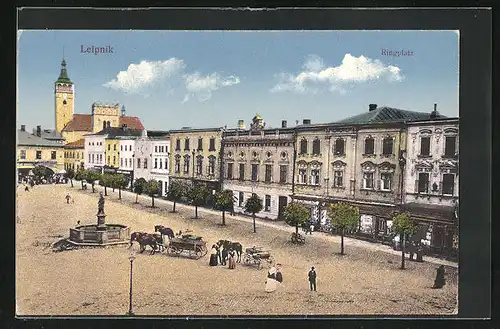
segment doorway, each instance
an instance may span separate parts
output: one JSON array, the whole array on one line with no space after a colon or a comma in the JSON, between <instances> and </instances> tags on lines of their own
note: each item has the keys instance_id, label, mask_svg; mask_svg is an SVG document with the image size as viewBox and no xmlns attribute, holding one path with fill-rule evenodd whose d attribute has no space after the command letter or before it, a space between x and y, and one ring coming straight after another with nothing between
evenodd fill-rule
<instances>
[{"instance_id":1,"label":"doorway","mask_svg":"<svg viewBox=\"0 0 500 329\"><path fill-rule=\"evenodd\" d=\"M278 219L284 219L284 213L285 209L287 206L288 198L285 196L279 196L278 211Z\"/></svg>"}]
</instances>

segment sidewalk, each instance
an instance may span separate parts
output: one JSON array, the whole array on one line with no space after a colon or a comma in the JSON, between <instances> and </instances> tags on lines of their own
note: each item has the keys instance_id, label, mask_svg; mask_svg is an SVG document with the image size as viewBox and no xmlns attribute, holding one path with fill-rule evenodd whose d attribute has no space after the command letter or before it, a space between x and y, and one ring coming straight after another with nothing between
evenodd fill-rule
<instances>
[{"instance_id":1,"label":"sidewalk","mask_svg":"<svg viewBox=\"0 0 500 329\"><path fill-rule=\"evenodd\" d=\"M353 246L401 256L401 252L394 250L390 247L379 243L372 243L347 237L344 237L344 246ZM290 233L295 232L295 228L283 222L272 222L258 218L256 218L256 225L274 228L283 231ZM321 232L312 232L314 233L306 238L321 239L338 243L340 243L341 236L331 235ZM432 257L424 256L424 261L430 263L458 268L458 263ZM253 223L253 219L240 215L230 216L228 212L226 212L226 217L231 219L249 223ZM198 207L198 214L204 214L202 213L222 216L221 212L216 210ZM167 206L171 208L173 207L173 202L165 200L159 198L155 198L155 206ZM192 210L194 206L176 203L176 209ZM144 195L139 195L139 199L151 203L151 197ZM128 191L122 190L122 198L126 195L133 196L135 199L135 193ZM113 194L118 195L118 188L113 193L111 188L108 188L108 195ZM96 193L100 191L104 191L104 187L95 185ZM80 185L75 184L78 181L74 181L74 187L75 188L81 189ZM87 191L91 193L91 187L89 183Z\"/></svg>"}]
</instances>

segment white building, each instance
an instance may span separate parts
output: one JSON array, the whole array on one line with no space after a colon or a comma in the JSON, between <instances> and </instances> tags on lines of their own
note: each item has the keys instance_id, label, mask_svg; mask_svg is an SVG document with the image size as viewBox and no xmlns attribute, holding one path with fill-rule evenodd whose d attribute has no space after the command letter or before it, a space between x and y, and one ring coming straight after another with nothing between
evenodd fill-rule
<instances>
[{"instance_id":1,"label":"white building","mask_svg":"<svg viewBox=\"0 0 500 329\"><path fill-rule=\"evenodd\" d=\"M125 175L129 177L129 182L132 182L133 178L134 166L134 162L135 141L138 137L128 136L118 136L120 148L119 157L119 167L117 172Z\"/></svg>"},{"instance_id":2,"label":"white building","mask_svg":"<svg viewBox=\"0 0 500 329\"><path fill-rule=\"evenodd\" d=\"M135 147L133 165L133 171L134 183L138 178L143 178L147 181L152 179L151 171L152 167L151 163L152 155L152 143L148 136L147 132L145 129L142 134L135 142Z\"/></svg>"},{"instance_id":3,"label":"white building","mask_svg":"<svg viewBox=\"0 0 500 329\"><path fill-rule=\"evenodd\" d=\"M160 185L161 195L165 196L168 190L169 182L169 166L170 158L169 160L170 150L170 139L168 135L158 136L151 136L154 132L150 132L151 150L151 178L157 180Z\"/></svg>"},{"instance_id":4,"label":"white building","mask_svg":"<svg viewBox=\"0 0 500 329\"><path fill-rule=\"evenodd\" d=\"M86 134L88 135L84 135L85 142L84 145L84 163L86 169L92 169L97 170L101 172L103 167L106 163L105 158L105 141L106 135Z\"/></svg>"},{"instance_id":5,"label":"white building","mask_svg":"<svg viewBox=\"0 0 500 329\"><path fill-rule=\"evenodd\" d=\"M454 236L457 232L457 220L454 208L458 205L459 195L459 118L447 118L408 123L407 157L404 186L405 192L405 201L404 208L409 211L422 227L422 239L426 240L429 245L439 250L445 250L451 248Z\"/></svg>"}]
</instances>

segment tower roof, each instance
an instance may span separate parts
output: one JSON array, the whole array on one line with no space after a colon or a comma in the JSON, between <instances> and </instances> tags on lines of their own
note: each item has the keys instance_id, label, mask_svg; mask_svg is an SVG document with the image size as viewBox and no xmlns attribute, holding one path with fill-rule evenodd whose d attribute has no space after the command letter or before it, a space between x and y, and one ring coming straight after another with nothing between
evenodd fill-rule
<instances>
[{"instance_id":1,"label":"tower roof","mask_svg":"<svg viewBox=\"0 0 500 329\"><path fill-rule=\"evenodd\" d=\"M69 79L66 68L66 63L64 59L64 57L61 63L61 69L60 74L56 82L57 83L68 83L72 84L72 81Z\"/></svg>"}]
</instances>

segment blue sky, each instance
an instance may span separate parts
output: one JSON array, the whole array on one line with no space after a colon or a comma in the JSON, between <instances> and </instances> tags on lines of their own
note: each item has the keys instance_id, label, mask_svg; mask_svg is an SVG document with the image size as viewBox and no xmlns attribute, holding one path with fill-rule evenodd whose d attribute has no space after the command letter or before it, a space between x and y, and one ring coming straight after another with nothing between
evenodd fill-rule
<instances>
[{"instance_id":1,"label":"blue sky","mask_svg":"<svg viewBox=\"0 0 500 329\"><path fill-rule=\"evenodd\" d=\"M333 122L368 110L368 104L373 103L414 111L431 111L436 102L440 113L449 116L458 116L459 52L458 33L451 31L303 31L256 32L130 31L23 31L18 38L18 125L26 123L28 130L39 124L44 128L54 128L54 82L59 75L63 49L69 76L75 85L75 113L90 113L92 102L124 104L128 115L140 117L146 129L176 129L186 126L195 127L236 126L237 120L242 118L247 124L256 113L261 114L268 126L277 127L286 119L291 126L296 120L311 119L313 123ZM81 52L89 46L113 47L113 53L96 54ZM388 51L407 51L406 55L396 56L382 53Z\"/></svg>"}]
</instances>

